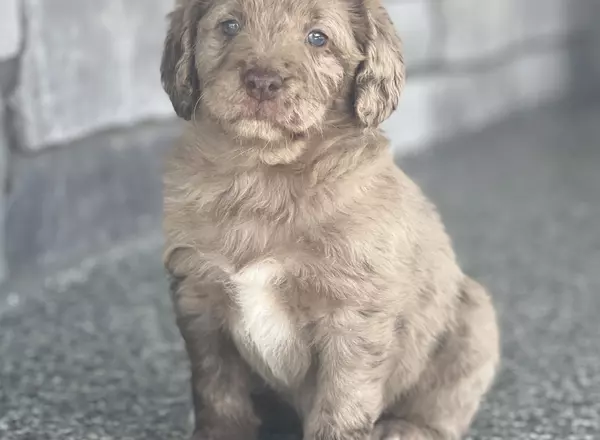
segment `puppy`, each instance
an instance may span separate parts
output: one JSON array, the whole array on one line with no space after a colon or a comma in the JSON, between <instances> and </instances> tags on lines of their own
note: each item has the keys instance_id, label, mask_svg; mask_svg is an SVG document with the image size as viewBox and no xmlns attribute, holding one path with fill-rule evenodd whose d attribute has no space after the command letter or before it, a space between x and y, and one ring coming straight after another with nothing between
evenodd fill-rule
<instances>
[{"instance_id":1,"label":"puppy","mask_svg":"<svg viewBox=\"0 0 600 440\"><path fill-rule=\"evenodd\" d=\"M163 85L178 115L187 121L184 134L169 159L165 178L164 225L166 240L164 263L172 279L172 297L179 327L190 357L195 420L194 440L253 440L266 408L291 407L300 418L304 440L457 440L465 433L494 377L498 362L498 333L494 309L484 288L461 272L438 214L416 185L394 165L388 142L378 127L397 106L405 78L400 42L381 0L179 0L170 20L161 67Z\"/></svg>"}]
</instances>

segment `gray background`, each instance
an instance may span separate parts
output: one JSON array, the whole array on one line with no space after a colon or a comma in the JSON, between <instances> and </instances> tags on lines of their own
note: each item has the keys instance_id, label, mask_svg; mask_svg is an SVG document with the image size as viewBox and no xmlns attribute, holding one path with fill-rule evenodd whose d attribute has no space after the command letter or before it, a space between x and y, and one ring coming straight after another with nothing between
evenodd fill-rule
<instances>
[{"instance_id":1,"label":"gray background","mask_svg":"<svg viewBox=\"0 0 600 440\"><path fill-rule=\"evenodd\" d=\"M188 427L189 398L185 357L173 321L160 262L161 158L181 128L159 83L158 68L170 0L1 0L0 11L0 275L5 281L0 287L0 436L3 440L182 439ZM399 109L385 125L400 165L421 185L439 207L466 270L489 286L498 308L503 332L503 369L478 418L469 438L484 440L597 440L600 436L600 171L600 0L387 0L387 5L405 44L409 80Z\"/></svg>"}]
</instances>

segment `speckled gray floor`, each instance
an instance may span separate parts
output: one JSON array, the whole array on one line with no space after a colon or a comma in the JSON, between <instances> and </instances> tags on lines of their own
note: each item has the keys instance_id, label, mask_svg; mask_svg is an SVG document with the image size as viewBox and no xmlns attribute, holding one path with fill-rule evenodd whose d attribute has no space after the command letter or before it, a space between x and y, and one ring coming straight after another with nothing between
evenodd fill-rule
<instances>
[{"instance_id":1,"label":"speckled gray floor","mask_svg":"<svg viewBox=\"0 0 600 440\"><path fill-rule=\"evenodd\" d=\"M520 118L479 135L459 140L427 154L403 160L403 165L440 207L466 270L486 283L493 292L502 323L504 364L496 385L483 406L471 433L471 439L524 439L591 440L600 437L600 108L570 112L551 111ZM0 296L0 436L3 440L82 439L181 439L185 437L189 405L185 356L173 323L161 265L158 239L129 245L107 255L85 261L69 270L43 279L20 280L2 289Z\"/></svg>"}]
</instances>

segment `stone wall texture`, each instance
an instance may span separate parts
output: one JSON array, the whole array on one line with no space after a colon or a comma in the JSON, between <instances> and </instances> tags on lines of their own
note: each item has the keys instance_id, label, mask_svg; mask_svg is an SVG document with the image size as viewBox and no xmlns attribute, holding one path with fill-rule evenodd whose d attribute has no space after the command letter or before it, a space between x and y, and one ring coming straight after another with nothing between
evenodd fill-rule
<instances>
[{"instance_id":1,"label":"stone wall texture","mask_svg":"<svg viewBox=\"0 0 600 440\"><path fill-rule=\"evenodd\" d=\"M573 72L573 46L581 45L584 40L595 46L597 41L591 34L594 27L594 13L600 13L600 0L387 0L388 7L406 46L405 51L409 72L406 88L398 110L385 124L395 150L400 153L416 149L449 135L479 128L520 109L539 105L562 97L576 87L572 77L582 71ZM598 67L588 66L587 82L598 84Z\"/></svg>"},{"instance_id":2,"label":"stone wall texture","mask_svg":"<svg viewBox=\"0 0 600 440\"><path fill-rule=\"evenodd\" d=\"M147 118L171 116L169 103L160 86L158 70L159 58L165 31L165 16L171 7L170 0L22 0L27 21L26 38L27 44L22 55L20 76L15 101L19 118L22 146L35 150L84 136L104 127L134 123Z\"/></svg>"},{"instance_id":3,"label":"stone wall texture","mask_svg":"<svg viewBox=\"0 0 600 440\"><path fill-rule=\"evenodd\" d=\"M2 0L2 4L0 6L0 61L16 56L21 44L22 31L22 27L20 9L20 0Z\"/></svg>"},{"instance_id":4,"label":"stone wall texture","mask_svg":"<svg viewBox=\"0 0 600 440\"><path fill-rule=\"evenodd\" d=\"M429 141L436 133L487 122L510 110L554 98L566 89L569 81L567 40L591 26L594 17L586 12L585 3L598 3L598 0L387 0L386 4L405 43L405 54L411 74L401 108L387 125L397 149ZM172 0L4 0L0 36L0 55L16 53L22 32L26 43L21 54L18 84L13 100L21 148L32 151L74 140L108 127L128 125L147 119L172 117L172 109L160 86L158 75L158 66L165 27L165 14L172 8ZM20 9L25 19L19 20Z\"/></svg>"}]
</instances>

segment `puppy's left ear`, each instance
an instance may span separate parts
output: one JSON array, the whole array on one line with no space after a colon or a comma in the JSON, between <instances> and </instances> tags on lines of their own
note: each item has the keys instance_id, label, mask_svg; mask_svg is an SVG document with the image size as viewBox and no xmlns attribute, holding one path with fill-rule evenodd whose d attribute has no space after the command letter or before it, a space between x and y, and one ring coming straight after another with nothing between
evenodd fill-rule
<instances>
[{"instance_id":1,"label":"puppy's left ear","mask_svg":"<svg viewBox=\"0 0 600 440\"><path fill-rule=\"evenodd\" d=\"M405 71L400 39L388 14L380 0L361 0L364 28L364 33L358 37L362 39L364 58L357 71L355 79L355 114L359 121L367 127L376 127L389 117L397 107L405 79Z\"/></svg>"}]
</instances>

